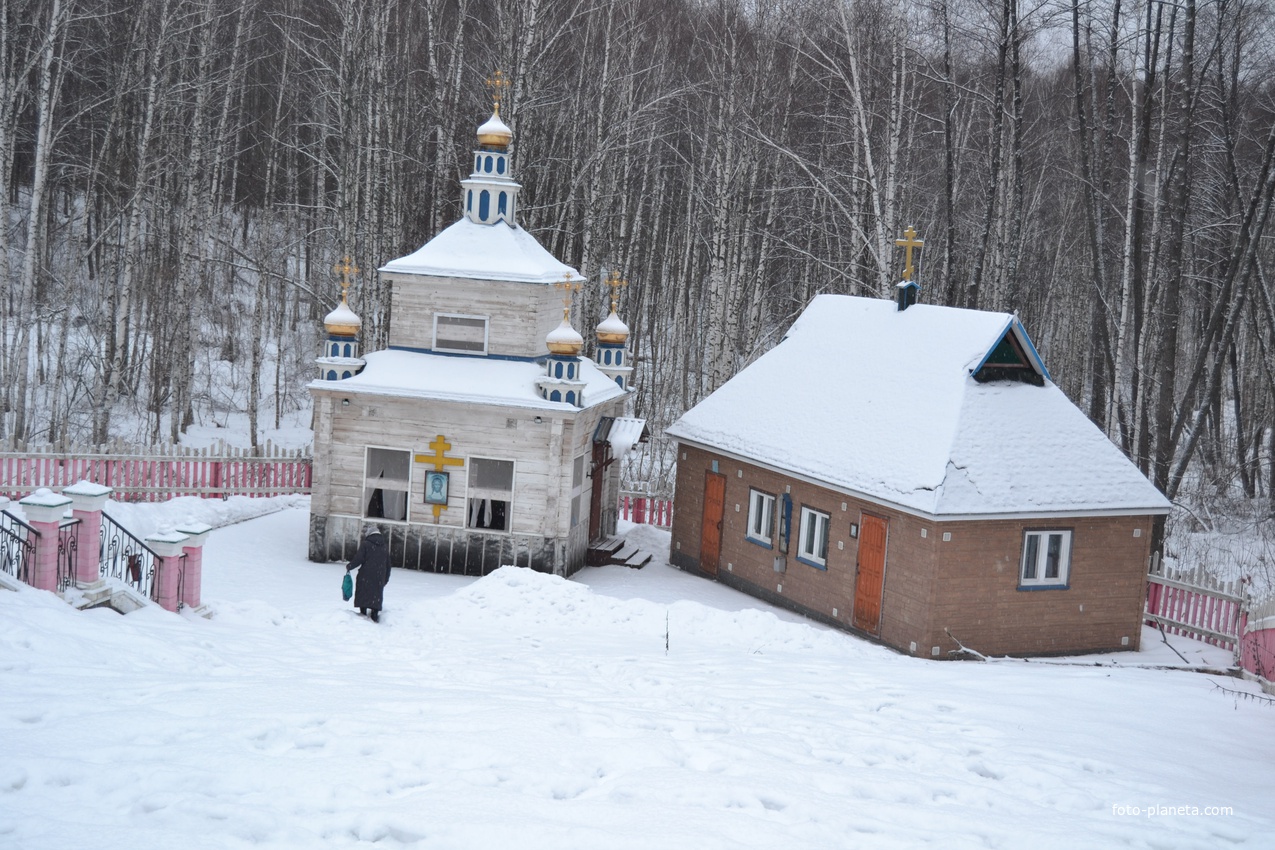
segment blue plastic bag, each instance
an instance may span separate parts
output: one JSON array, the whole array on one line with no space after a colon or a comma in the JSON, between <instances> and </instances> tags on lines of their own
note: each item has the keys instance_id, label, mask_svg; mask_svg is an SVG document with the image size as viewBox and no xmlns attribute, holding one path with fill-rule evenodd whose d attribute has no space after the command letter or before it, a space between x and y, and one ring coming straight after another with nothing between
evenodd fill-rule
<instances>
[{"instance_id":1,"label":"blue plastic bag","mask_svg":"<svg viewBox=\"0 0 1275 850\"><path fill-rule=\"evenodd\" d=\"M350 574L348 571L344 576L342 583L342 593L344 601L349 601L353 594L353 582Z\"/></svg>"}]
</instances>

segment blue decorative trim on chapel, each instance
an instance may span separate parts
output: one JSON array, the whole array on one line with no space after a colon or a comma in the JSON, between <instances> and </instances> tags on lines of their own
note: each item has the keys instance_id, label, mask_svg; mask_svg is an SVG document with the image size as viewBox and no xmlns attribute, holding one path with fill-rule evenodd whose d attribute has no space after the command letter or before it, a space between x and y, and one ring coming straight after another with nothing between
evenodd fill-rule
<instances>
[{"instance_id":1,"label":"blue decorative trim on chapel","mask_svg":"<svg viewBox=\"0 0 1275 850\"><path fill-rule=\"evenodd\" d=\"M528 357L524 356L490 354L474 354L446 351L438 351L430 349L398 345L390 345L387 349L392 350L451 357L478 358L493 360L499 360L519 362L543 362L544 355Z\"/></svg>"}]
</instances>

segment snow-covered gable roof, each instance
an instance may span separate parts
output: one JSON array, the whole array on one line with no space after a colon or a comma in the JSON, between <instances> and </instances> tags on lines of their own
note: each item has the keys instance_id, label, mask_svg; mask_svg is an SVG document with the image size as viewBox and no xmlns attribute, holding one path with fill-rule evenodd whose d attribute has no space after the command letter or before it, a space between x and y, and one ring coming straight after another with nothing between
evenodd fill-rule
<instances>
[{"instance_id":1,"label":"snow-covered gable roof","mask_svg":"<svg viewBox=\"0 0 1275 850\"><path fill-rule=\"evenodd\" d=\"M780 343L675 422L668 435L911 511L946 518L1012 514L1165 513L1169 503L1053 383L1021 326L1012 315L919 304L899 312L893 301L823 294L812 301ZM977 383L972 376L1007 332L1013 334L1044 381L1044 387L1016 382Z\"/></svg>"},{"instance_id":2,"label":"snow-covered gable roof","mask_svg":"<svg viewBox=\"0 0 1275 850\"><path fill-rule=\"evenodd\" d=\"M380 268L381 272L414 274L444 277L550 284L567 279L578 281L585 280L576 270L557 260L529 233L520 227L501 223L485 225L463 218L444 230L412 254L390 261Z\"/></svg>"},{"instance_id":3,"label":"snow-covered gable roof","mask_svg":"<svg viewBox=\"0 0 1275 850\"><path fill-rule=\"evenodd\" d=\"M534 361L441 355L393 349L367 353L365 369L359 374L340 381L317 380L308 385L314 389L387 396L531 408L549 411L573 411L579 409L569 403L547 401L537 393L536 381L544 377L544 365ZM580 358L580 378L584 383L585 408L625 395L625 391L603 373L588 358Z\"/></svg>"}]
</instances>

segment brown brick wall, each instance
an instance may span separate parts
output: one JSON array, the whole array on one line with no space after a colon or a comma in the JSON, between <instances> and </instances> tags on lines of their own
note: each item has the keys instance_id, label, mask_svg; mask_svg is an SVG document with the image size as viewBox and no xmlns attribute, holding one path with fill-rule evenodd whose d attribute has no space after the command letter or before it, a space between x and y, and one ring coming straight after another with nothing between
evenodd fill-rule
<instances>
[{"instance_id":1,"label":"brown brick wall","mask_svg":"<svg viewBox=\"0 0 1275 850\"><path fill-rule=\"evenodd\" d=\"M760 468L686 446L679 446L676 501L672 531L671 562L685 569L700 570L700 530L706 473L715 459L726 484L719 577L725 582L851 631L858 541L850 536L850 523L859 524L865 511L888 521L886 558L879 638L888 645L919 656L946 658L957 645L945 629L969 647L987 654L1043 654L1138 648L1152 517L1083 518L1053 521L1013 520L937 523L875 505ZM1025 528L1072 528L1070 587L1065 590L1018 590L1019 562ZM784 572L774 572L774 557L780 553L746 539L750 487L778 497L788 488L793 502L793 529ZM803 504L830 514L829 552L825 571L797 561L799 511Z\"/></svg>"},{"instance_id":2,"label":"brown brick wall","mask_svg":"<svg viewBox=\"0 0 1275 850\"><path fill-rule=\"evenodd\" d=\"M702 520L705 475L715 459L727 483L718 574L731 585L756 588L771 598L778 597L788 606L850 630L852 620L858 540L850 536L851 524L860 524L865 511L886 519L888 524L880 639L905 650L923 635L931 593L932 539L921 539L916 518L886 510L818 486L787 478L777 473L686 446L679 446L675 515L672 530L671 561L685 569L700 569L700 528ZM775 572L774 559L780 555L777 536L771 549L746 539L750 488L776 496L776 513L780 513L780 498L787 491L792 500L792 532L784 572ZM803 504L830 516L827 569L820 569L798 560L798 525Z\"/></svg>"},{"instance_id":3,"label":"brown brick wall","mask_svg":"<svg viewBox=\"0 0 1275 850\"><path fill-rule=\"evenodd\" d=\"M938 528L953 535L950 542L938 541L938 570L933 619L933 641L945 653L957 645L943 632L945 627L965 645L986 654L1043 654L1138 648L1153 518L1143 516L944 523ZM1019 566L1025 529L1072 529L1069 588L1063 589L1019 590Z\"/></svg>"}]
</instances>

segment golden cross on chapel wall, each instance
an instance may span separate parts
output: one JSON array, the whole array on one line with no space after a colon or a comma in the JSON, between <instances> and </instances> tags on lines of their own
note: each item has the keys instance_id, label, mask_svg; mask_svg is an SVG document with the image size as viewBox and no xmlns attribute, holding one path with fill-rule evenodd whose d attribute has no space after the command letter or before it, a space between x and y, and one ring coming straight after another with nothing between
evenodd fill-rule
<instances>
[{"instance_id":1,"label":"golden cross on chapel wall","mask_svg":"<svg viewBox=\"0 0 1275 850\"><path fill-rule=\"evenodd\" d=\"M569 314L574 294L582 288L582 284L571 279L568 275L565 275L562 281L554 283L553 286L564 291L563 301L564 305L564 320L569 321Z\"/></svg>"},{"instance_id":2,"label":"golden cross on chapel wall","mask_svg":"<svg viewBox=\"0 0 1275 850\"><path fill-rule=\"evenodd\" d=\"M913 258L913 250L921 248L924 244L923 240L916 239L917 234L913 226L908 226L904 234L904 239L894 241L896 245L905 248L905 266L902 278L906 281L911 281L914 273Z\"/></svg>"},{"instance_id":3,"label":"golden cross on chapel wall","mask_svg":"<svg viewBox=\"0 0 1275 850\"><path fill-rule=\"evenodd\" d=\"M451 450L451 445L443 435L437 435L435 439L428 444L430 448L434 450L434 454L415 454L413 459L416 463L433 465L435 471L444 471L449 466L464 466L464 458L447 457L446 453ZM438 519L445 506L437 504L432 505L434 518Z\"/></svg>"},{"instance_id":4,"label":"golden cross on chapel wall","mask_svg":"<svg viewBox=\"0 0 1275 850\"><path fill-rule=\"evenodd\" d=\"M348 290L351 285L350 276L358 274L360 269L352 263L350 257L346 256L332 270L341 275L342 297L343 303L346 299Z\"/></svg>"},{"instance_id":5,"label":"golden cross on chapel wall","mask_svg":"<svg viewBox=\"0 0 1275 850\"><path fill-rule=\"evenodd\" d=\"M494 74L486 79L486 84L493 92L493 97L494 111L498 115L503 98L512 84L510 78L501 70L497 69Z\"/></svg>"},{"instance_id":6,"label":"golden cross on chapel wall","mask_svg":"<svg viewBox=\"0 0 1275 850\"><path fill-rule=\"evenodd\" d=\"M618 305L619 289L629 286L628 281L621 279L619 272L613 270L607 280L605 285L609 286L612 290L611 299L611 308L612 312L616 311Z\"/></svg>"}]
</instances>

